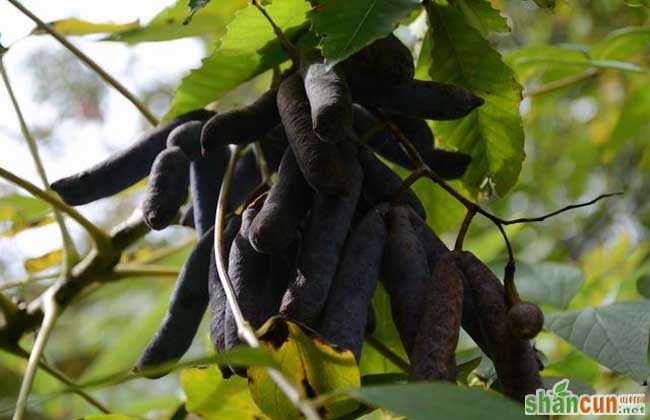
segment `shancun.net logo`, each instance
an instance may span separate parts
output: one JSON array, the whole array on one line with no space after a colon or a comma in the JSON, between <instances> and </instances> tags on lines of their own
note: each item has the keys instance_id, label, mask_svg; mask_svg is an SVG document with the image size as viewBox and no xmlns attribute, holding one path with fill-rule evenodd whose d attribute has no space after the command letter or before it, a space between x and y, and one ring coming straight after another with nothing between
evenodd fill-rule
<instances>
[{"instance_id":1,"label":"shancun.net logo","mask_svg":"<svg viewBox=\"0 0 650 420\"><path fill-rule=\"evenodd\" d=\"M646 398L645 394L610 394L578 395L569 390L569 379L564 379L555 383L551 390L537 389L536 394L528 394L525 399L525 415L628 415L642 416L646 414L645 404Z\"/></svg>"}]
</instances>

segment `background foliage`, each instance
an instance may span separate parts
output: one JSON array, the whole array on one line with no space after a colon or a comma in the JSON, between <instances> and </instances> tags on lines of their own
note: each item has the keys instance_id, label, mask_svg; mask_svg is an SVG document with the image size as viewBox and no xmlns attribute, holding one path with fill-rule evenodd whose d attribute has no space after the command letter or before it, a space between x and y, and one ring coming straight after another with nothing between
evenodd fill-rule
<instances>
[{"instance_id":1,"label":"background foliage","mask_svg":"<svg viewBox=\"0 0 650 420\"><path fill-rule=\"evenodd\" d=\"M470 152L474 159L466 176L454 185L502 217L535 215L606 192L624 190L625 196L534 225L514 226L509 231L519 263L517 282L522 296L543 306L547 318L545 330L536 341L548 365L543 373L549 382L568 377L574 389L636 393L649 376L648 337L650 330L650 153L650 31L648 9L640 2L609 0L559 2L552 11L518 0L459 0L429 5L428 18L415 1L322 0L316 10L303 0L274 0L266 10L290 36L312 25L328 60L336 63L396 27L396 34L416 53L418 77L463 85L486 99L486 105L462 120L432 124L437 140L446 147ZM167 419L180 408L210 418L246 418L261 415L243 379L221 380L218 368L188 368L156 382L139 379L114 385L102 379L129 369L161 321L172 287L171 277L125 279L108 285L78 300L59 321L46 351L48 361L81 383L96 383L88 389L116 412ZM191 21L187 0L178 0L147 23L90 23L71 18L53 23L58 30L70 36L93 35L100 41L136 44L200 36L205 45L205 58L174 87L159 85L139 94L157 110L159 103L170 103L165 118L217 101L221 109L251 101L268 85L270 68L287 60L272 31L258 11L244 0L194 1ZM34 55L30 74L36 99L55 103L63 120L102 118L101 102L106 88L70 61L50 52ZM415 418L462 407L465 400L473 403L459 414L469 417L487 410L499 410L507 418L519 416L519 408L495 404L490 395L440 386L416 389L392 385L391 389L369 387L350 391L350 396ZM30 301L50 283L60 263L61 251L54 249L23 261L23 270L9 269L22 255L0 256L3 292ZM3 182L0 186L0 233L9 241L54 222L48 206ZM69 418L92 414L94 410L47 375L38 373L30 407L32 418ZM192 233L177 227L170 235L149 237L128 252L127 260L179 268L194 240ZM463 217L463 209L439 188L424 180L415 184L435 230L451 243ZM479 218L472 228L465 246L501 272L506 250L495 227ZM25 364L25 360L0 351L0 418L11 415ZM458 350L464 381L479 388L493 380L493 371L466 336ZM365 348L360 369L364 385L400 381L399 369L373 350ZM403 352L388 313L387 297L380 289L373 300L378 316L377 337L397 352ZM98 224L112 227L124 218L137 201L139 185L114 202L118 209L101 213ZM211 353L206 331L202 327L187 360ZM50 137L52 126L34 130L43 148L55 148L63 139ZM310 32L299 42L316 43L316 37ZM367 418L382 418L387 413L376 411ZM29 348L33 337L24 337L23 346ZM12 285L25 274L26 284ZM440 395L433 404L429 395Z\"/></svg>"}]
</instances>

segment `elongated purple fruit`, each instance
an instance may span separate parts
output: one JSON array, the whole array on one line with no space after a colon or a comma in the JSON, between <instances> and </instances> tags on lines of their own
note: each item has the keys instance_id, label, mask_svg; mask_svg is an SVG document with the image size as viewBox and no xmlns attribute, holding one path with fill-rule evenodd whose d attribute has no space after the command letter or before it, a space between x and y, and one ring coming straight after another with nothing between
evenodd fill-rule
<instances>
[{"instance_id":1,"label":"elongated purple fruit","mask_svg":"<svg viewBox=\"0 0 650 420\"><path fill-rule=\"evenodd\" d=\"M305 180L295 160L292 150L287 148L279 168L277 181L271 188L262 208L254 220L250 228L249 238L252 245L259 253L276 254L283 252L294 241L299 226L309 209L313 195L313 191Z\"/></svg>"},{"instance_id":2,"label":"elongated purple fruit","mask_svg":"<svg viewBox=\"0 0 650 420\"><path fill-rule=\"evenodd\" d=\"M142 206L142 212L145 223L153 230L162 230L171 224L187 196L187 191L189 183L189 171L190 161L179 147L171 147L159 154L153 165Z\"/></svg>"},{"instance_id":3,"label":"elongated purple fruit","mask_svg":"<svg viewBox=\"0 0 650 420\"><path fill-rule=\"evenodd\" d=\"M175 146L180 148L191 161L198 160L201 156L201 145L200 143L201 133L204 123L203 121L190 121L180 125L171 131L167 139L167 148Z\"/></svg>"},{"instance_id":4,"label":"elongated purple fruit","mask_svg":"<svg viewBox=\"0 0 650 420\"><path fill-rule=\"evenodd\" d=\"M441 257L433 271L432 279L428 284L425 293L425 300L424 309L415 341L411 361L410 381L430 381L437 380L455 383L457 374L455 351L458 343L462 312L463 290L462 274L456 264L455 258L450 252Z\"/></svg>"},{"instance_id":5,"label":"elongated purple fruit","mask_svg":"<svg viewBox=\"0 0 650 420\"><path fill-rule=\"evenodd\" d=\"M346 71L346 77L350 87L353 100L365 106L382 108L388 111L410 115L420 118L438 120L452 120L464 117L476 108L484 103L484 100L474 95L462 87L429 81L415 80L410 80L395 84L371 74L351 71Z\"/></svg>"},{"instance_id":6,"label":"elongated purple fruit","mask_svg":"<svg viewBox=\"0 0 650 420\"><path fill-rule=\"evenodd\" d=\"M402 132L411 142L417 150L425 163L435 172L444 179L455 179L461 177L465 172L471 160L470 156L463 153L438 149L434 147L435 143L434 136L425 120L407 115L395 114L391 114L390 119L399 127Z\"/></svg>"},{"instance_id":7,"label":"elongated purple fruit","mask_svg":"<svg viewBox=\"0 0 650 420\"><path fill-rule=\"evenodd\" d=\"M216 352L225 352L225 322L227 302L226 296L219 276L216 264L214 249L210 255L210 264L208 280L208 285L210 312L210 320L209 325L210 337ZM224 231L225 258L226 268L228 264L228 257L232 243L240 228L241 222L241 217L233 213L229 218L225 226ZM231 376L232 372L228 366L222 366L221 371L224 378Z\"/></svg>"},{"instance_id":8,"label":"elongated purple fruit","mask_svg":"<svg viewBox=\"0 0 650 420\"><path fill-rule=\"evenodd\" d=\"M191 162L190 169L190 187L194 213L193 215L196 228L199 234L208 230L214 225L216 208L221 184L229 156L229 152L225 149L214 153L208 158L199 157Z\"/></svg>"},{"instance_id":9,"label":"elongated purple fruit","mask_svg":"<svg viewBox=\"0 0 650 420\"><path fill-rule=\"evenodd\" d=\"M99 199L114 195L136 183L148 175L156 157L165 147L168 135L174 128L188 121L197 120L205 120L215 113L202 109L190 112L145 133L130 147L114 154L107 159L77 174L55 181L51 186L67 204L76 206L90 203Z\"/></svg>"},{"instance_id":10,"label":"elongated purple fruit","mask_svg":"<svg viewBox=\"0 0 650 420\"><path fill-rule=\"evenodd\" d=\"M352 351L358 361L360 357L367 322L368 306L378 283L384 245L387 235L387 231L382 214L387 210L387 205L380 205L370 211L357 227L351 232L344 249L339 267L329 292L326 305L321 317L319 330L325 339L334 344Z\"/></svg>"},{"instance_id":11,"label":"elongated purple fruit","mask_svg":"<svg viewBox=\"0 0 650 420\"><path fill-rule=\"evenodd\" d=\"M454 255L463 275L469 282L479 318L482 332L490 350L489 354L493 361L504 393L515 400L523 403L526 394L534 394L537 389L543 387L539 372L539 365L536 353L530 341L516 337L509 331L507 319L508 307L505 289L491 270L470 252L464 251L455 251Z\"/></svg>"},{"instance_id":12,"label":"elongated purple fruit","mask_svg":"<svg viewBox=\"0 0 650 420\"><path fill-rule=\"evenodd\" d=\"M340 196L333 195L315 194L307 225L304 230L297 262L296 275L290 281L282 302L281 313L304 324L314 328L323 309L339 262L340 254L351 224L359 197L364 176L358 163L355 158L350 158L346 161L351 178L351 184L347 194Z\"/></svg>"},{"instance_id":13,"label":"elongated purple fruit","mask_svg":"<svg viewBox=\"0 0 650 420\"><path fill-rule=\"evenodd\" d=\"M369 203L376 204L382 202L390 202L400 190L402 185L402 181L397 174L396 174L382 162L366 147L362 147L359 153L359 161L362 167L364 174L364 180L362 193L364 197ZM403 202L413 208L422 218L426 218L426 213L422 204L412 190L409 188L403 198Z\"/></svg>"},{"instance_id":14,"label":"elongated purple fruit","mask_svg":"<svg viewBox=\"0 0 650 420\"><path fill-rule=\"evenodd\" d=\"M348 188L349 179L342 156L336 145L321 141L313 130L310 107L305 91L302 80L298 74L294 74L283 81L278 91L277 102L279 113L290 145L294 153L297 162L306 180L316 191L326 194L344 194Z\"/></svg>"},{"instance_id":15,"label":"elongated purple fruit","mask_svg":"<svg viewBox=\"0 0 650 420\"><path fill-rule=\"evenodd\" d=\"M214 151L225 147L230 144L243 145L248 144L261 138L280 122L276 100L277 90L271 89L263 94L253 103L247 106L216 115L206 122L201 133L201 146L203 155L207 156Z\"/></svg>"},{"instance_id":16,"label":"elongated purple fruit","mask_svg":"<svg viewBox=\"0 0 650 420\"><path fill-rule=\"evenodd\" d=\"M352 128L352 102L349 89L342 70L337 66L328 66L320 54L314 51L301 54L299 70L304 82L304 87L310 106L313 129L320 139L328 142L335 143L345 139L347 130Z\"/></svg>"},{"instance_id":17,"label":"elongated purple fruit","mask_svg":"<svg viewBox=\"0 0 650 420\"><path fill-rule=\"evenodd\" d=\"M393 83L401 82L413 79L415 71L414 60L411 52L395 35L391 34L389 36L375 41L343 62L343 67L348 71L369 73L383 78Z\"/></svg>"},{"instance_id":18,"label":"elongated purple fruit","mask_svg":"<svg viewBox=\"0 0 650 420\"><path fill-rule=\"evenodd\" d=\"M464 275L462 278L463 282L462 327L470 336L475 343L479 346L484 353L490 357L490 349L487 344L480 327L480 322L470 284ZM415 233L424 248L427 258L429 268L432 272L442 256L450 251L446 246L431 229L414 211L410 211L410 218Z\"/></svg>"},{"instance_id":19,"label":"elongated purple fruit","mask_svg":"<svg viewBox=\"0 0 650 420\"><path fill-rule=\"evenodd\" d=\"M384 158L396 164L408 169L415 169L407 154L398 141L393 136L383 123L378 120L367 110L358 104L353 105L354 126L357 136L371 148L375 152Z\"/></svg>"},{"instance_id":20,"label":"elongated purple fruit","mask_svg":"<svg viewBox=\"0 0 650 420\"><path fill-rule=\"evenodd\" d=\"M183 209L182 212L179 222L180 225L186 227L194 229L195 228L194 217L194 210L191 204L190 205Z\"/></svg>"},{"instance_id":21,"label":"elongated purple fruit","mask_svg":"<svg viewBox=\"0 0 650 420\"><path fill-rule=\"evenodd\" d=\"M243 212L240 230L233 242L229 256L228 273L234 289L235 294L243 315L253 328L258 328L269 318L277 313L285 286L277 282L273 274L273 264L270 256L258 253L251 245L248 239L250 226L260 209L261 203L258 199ZM236 324L232 312L226 309L225 347L227 351L239 343Z\"/></svg>"},{"instance_id":22,"label":"elongated purple fruit","mask_svg":"<svg viewBox=\"0 0 650 420\"><path fill-rule=\"evenodd\" d=\"M180 359L191 345L208 303L208 281L210 261L210 254L213 248L213 231L211 230L201 237L201 238L183 266L177 280L168 311L160 327L136 364L134 370L139 371ZM149 375L150 379L166 375L168 371Z\"/></svg>"},{"instance_id":23,"label":"elongated purple fruit","mask_svg":"<svg viewBox=\"0 0 650 420\"><path fill-rule=\"evenodd\" d=\"M382 269L382 282L390 298L392 316L408 357L412 357L414 345L424 308L425 291L431 278L431 271L427 263L427 257L423 246L420 242L409 219L410 209L405 206L394 206L387 213L388 233L384 254Z\"/></svg>"}]
</instances>

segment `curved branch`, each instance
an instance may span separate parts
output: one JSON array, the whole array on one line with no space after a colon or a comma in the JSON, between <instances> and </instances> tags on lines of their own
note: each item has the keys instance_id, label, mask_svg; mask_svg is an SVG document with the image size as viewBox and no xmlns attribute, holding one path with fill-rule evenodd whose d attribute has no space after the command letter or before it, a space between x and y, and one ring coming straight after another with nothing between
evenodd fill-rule
<instances>
[{"instance_id":1,"label":"curved branch","mask_svg":"<svg viewBox=\"0 0 650 420\"><path fill-rule=\"evenodd\" d=\"M24 374L15 409L13 420L23 420L25 415L29 394L31 390L36 372L49 337L52 331L59 314L60 310L58 303L57 303L52 289L48 289L48 292L42 297L43 303L44 316L41 328L38 333L33 347L29 357L28 365Z\"/></svg>"}]
</instances>

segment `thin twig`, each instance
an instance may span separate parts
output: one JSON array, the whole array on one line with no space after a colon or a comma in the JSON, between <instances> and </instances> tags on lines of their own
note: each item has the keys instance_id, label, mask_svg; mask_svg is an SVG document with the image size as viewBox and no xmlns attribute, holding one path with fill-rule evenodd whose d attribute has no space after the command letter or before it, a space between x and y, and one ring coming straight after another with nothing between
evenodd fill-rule
<instances>
[{"instance_id":1,"label":"thin twig","mask_svg":"<svg viewBox=\"0 0 650 420\"><path fill-rule=\"evenodd\" d=\"M14 413L13 420L23 420L25 415L29 394L31 390L36 372L43 353L49 337L53 329L60 310L59 306L55 298L53 289L51 287L42 297L42 301L44 316L41 327L36 337L23 378Z\"/></svg>"},{"instance_id":2,"label":"thin twig","mask_svg":"<svg viewBox=\"0 0 650 420\"><path fill-rule=\"evenodd\" d=\"M18 287L22 287L38 282L55 279L61 275L61 273L53 273L49 274L32 276L28 276L22 279L14 281L10 281L0 284L0 291Z\"/></svg>"},{"instance_id":3,"label":"thin twig","mask_svg":"<svg viewBox=\"0 0 650 420\"><path fill-rule=\"evenodd\" d=\"M457 236L454 248L456 250L461 250L463 246L464 239L474 217L476 213L475 209L467 210L466 215L462 223L461 227Z\"/></svg>"},{"instance_id":4,"label":"thin twig","mask_svg":"<svg viewBox=\"0 0 650 420\"><path fill-rule=\"evenodd\" d=\"M271 175L268 163L265 157L259 141L253 142L253 148L256 161L261 178L262 178L262 182L266 183L270 183Z\"/></svg>"},{"instance_id":5,"label":"thin twig","mask_svg":"<svg viewBox=\"0 0 650 420\"><path fill-rule=\"evenodd\" d=\"M544 221L549 218L557 215L567 211L583 207L589 206L597 202L602 199L607 198L614 196L622 195L625 193L621 191L618 192L602 194L593 199L586 202L568 205L560 209L556 210L544 215L538 217L522 218L513 219L507 220L500 219L500 222L505 225L534 222L540 222Z\"/></svg>"},{"instance_id":6,"label":"thin twig","mask_svg":"<svg viewBox=\"0 0 650 420\"><path fill-rule=\"evenodd\" d=\"M589 79L596 76L599 72L597 70L593 69L586 72L550 82L534 88L526 89L522 96L527 97L531 97L538 96L558 90L563 88Z\"/></svg>"},{"instance_id":7,"label":"thin twig","mask_svg":"<svg viewBox=\"0 0 650 420\"><path fill-rule=\"evenodd\" d=\"M98 248L102 249L111 247L110 238L107 234L82 215L75 209L68 205L52 194L45 191L28 181L1 167L0 168L0 177L5 179L24 189L34 196L41 199L67 215L81 225L88 233L96 244Z\"/></svg>"},{"instance_id":8,"label":"thin twig","mask_svg":"<svg viewBox=\"0 0 650 420\"><path fill-rule=\"evenodd\" d=\"M50 186L44 166L40 157L37 144L27 125L9 79L9 77L4 65L4 54L0 54L0 72L14 109L24 138L27 142L30 153L34 161L37 171L46 191L51 192ZM68 276L74 264L80 260L79 254L73 242L61 213L55 208L53 210L55 218L60 230L63 244L64 254L64 266L63 275Z\"/></svg>"},{"instance_id":9,"label":"thin twig","mask_svg":"<svg viewBox=\"0 0 650 420\"><path fill-rule=\"evenodd\" d=\"M298 54L297 50L295 46L284 33L275 23L271 17L262 5L256 0L251 0L251 4L253 4L262 14L271 25L276 36L280 41L284 50L285 50L291 59L294 64L298 62Z\"/></svg>"},{"instance_id":10,"label":"thin twig","mask_svg":"<svg viewBox=\"0 0 650 420\"><path fill-rule=\"evenodd\" d=\"M6 0L10 3L33 21L42 29L58 41L99 76L103 80L114 88L136 107L147 120L154 126L158 125L158 120L146 106L132 93L128 89L109 74L93 60L82 52L51 26L39 18L17 0Z\"/></svg>"},{"instance_id":11,"label":"thin twig","mask_svg":"<svg viewBox=\"0 0 650 420\"><path fill-rule=\"evenodd\" d=\"M224 251L225 247L223 234L226 206L228 199L235 166L241 154L241 148L235 147L232 153L221 185L215 219L214 251L219 277L235 321L240 339L253 348L260 348L260 343L256 336L254 331L244 317L238 304L231 281L226 268ZM301 394L283 373L273 368L267 368L270 377L291 403L302 412L307 419L320 419L319 413L311 406L309 401L303 400Z\"/></svg>"},{"instance_id":12,"label":"thin twig","mask_svg":"<svg viewBox=\"0 0 650 420\"><path fill-rule=\"evenodd\" d=\"M166 266L127 264L122 265L117 265L113 270L113 274L116 278L137 277L173 277L179 275L179 269L172 267Z\"/></svg>"},{"instance_id":13,"label":"thin twig","mask_svg":"<svg viewBox=\"0 0 650 420\"><path fill-rule=\"evenodd\" d=\"M385 357L395 365L401 369L405 372L409 373L411 368L410 364L371 334L365 334L365 341L378 352Z\"/></svg>"}]
</instances>

